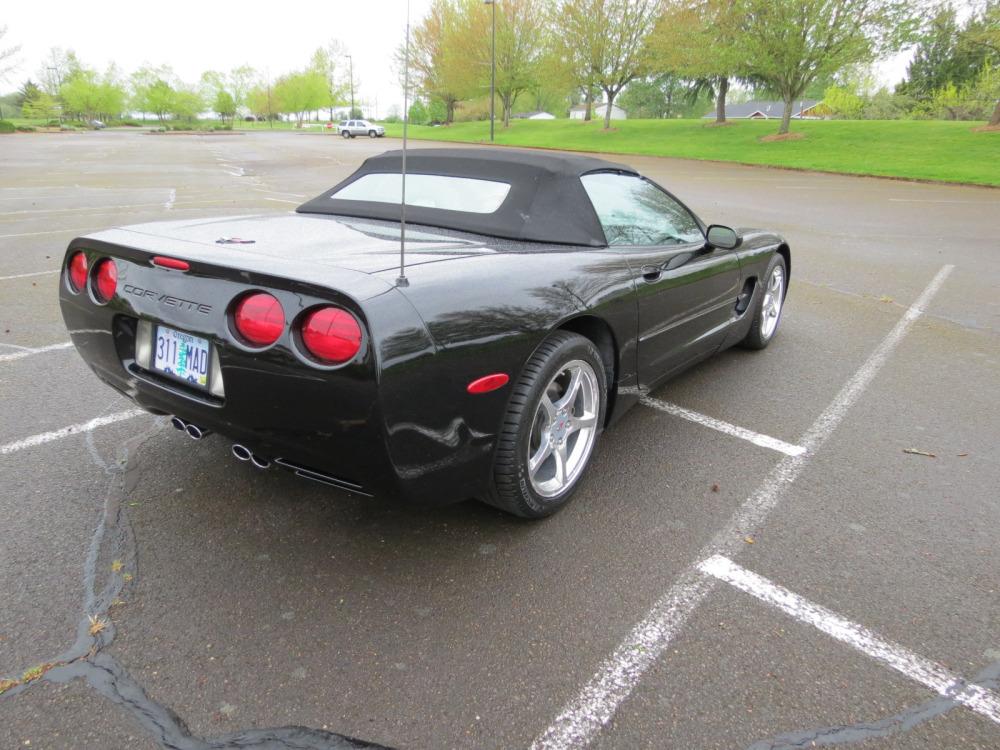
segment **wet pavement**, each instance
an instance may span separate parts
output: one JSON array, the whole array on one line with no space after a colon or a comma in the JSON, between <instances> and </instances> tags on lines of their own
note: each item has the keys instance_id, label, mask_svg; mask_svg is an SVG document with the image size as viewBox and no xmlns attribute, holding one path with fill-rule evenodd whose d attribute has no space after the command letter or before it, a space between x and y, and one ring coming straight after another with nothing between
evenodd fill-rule
<instances>
[{"instance_id":1,"label":"wet pavement","mask_svg":"<svg viewBox=\"0 0 1000 750\"><path fill-rule=\"evenodd\" d=\"M101 386L67 342L56 299L58 263L70 238L102 227L156 220L286 211L348 175L364 158L398 143L290 133L182 136L107 131L0 138L0 748L341 748L372 744L400 748L628 747L769 748L824 746L951 749L1000 747L1000 345L1000 245L995 234L1000 191L639 157L620 157L670 188L710 222L774 228L787 236L793 251L791 286L779 336L765 352L727 351L650 394L656 399L807 451L791 456L713 426L642 404L604 435L594 463L572 506L548 521L527 524L473 502L434 510L356 497L236 462L221 437L194 442ZM707 554L722 555L765 582L757 596L697 571ZM764 599L778 589L821 609L784 611ZM822 630L837 617L859 628L840 641ZM931 673L946 675L945 688L928 687Z\"/></svg>"}]
</instances>

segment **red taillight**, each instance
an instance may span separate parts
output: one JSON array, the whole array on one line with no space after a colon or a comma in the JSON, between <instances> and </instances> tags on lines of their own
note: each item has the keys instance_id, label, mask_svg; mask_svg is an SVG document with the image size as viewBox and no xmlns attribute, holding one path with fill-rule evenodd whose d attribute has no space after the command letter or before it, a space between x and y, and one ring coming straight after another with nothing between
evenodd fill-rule
<instances>
[{"instance_id":1,"label":"red taillight","mask_svg":"<svg viewBox=\"0 0 1000 750\"><path fill-rule=\"evenodd\" d=\"M86 258L84 252L77 252L71 257L68 265L70 285L75 292L79 292L84 289L86 284L88 267Z\"/></svg>"},{"instance_id":2,"label":"red taillight","mask_svg":"<svg viewBox=\"0 0 1000 750\"><path fill-rule=\"evenodd\" d=\"M361 347L362 333L360 326L355 317L344 309L333 307L323 307L309 313L303 321L301 331L302 342L308 352L319 361L326 364L342 364L350 360L357 354Z\"/></svg>"},{"instance_id":3,"label":"red taillight","mask_svg":"<svg viewBox=\"0 0 1000 750\"><path fill-rule=\"evenodd\" d=\"M266 346L274 343L280 336L284 328L285 319L283 310L278 300L270 294L260 292L251 294L243 298L237 305L234 312L234 321L235 327L240 336L253 346Z\"/></svg>"},{"instance_id":4,"label":"red taillight","mask_svg":"<svg viewBox=\"0 0 1000 750\"><path fill-rule=\"evenodd\" d=\"M106 303L114 297L117 286L118 276L116 263L112 260L107 258L98 262L95 273L95 295L100 302Z\"/></svg>"}]
</instances>

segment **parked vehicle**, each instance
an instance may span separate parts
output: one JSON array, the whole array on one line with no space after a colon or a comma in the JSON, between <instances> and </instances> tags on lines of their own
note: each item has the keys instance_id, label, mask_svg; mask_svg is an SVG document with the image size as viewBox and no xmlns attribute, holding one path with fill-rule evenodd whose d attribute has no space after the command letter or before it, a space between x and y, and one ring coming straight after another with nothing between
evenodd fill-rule
<instances>
[{"instance_id":1,"label":"parked vehicle","mask_svg":"<svg viewBox=\"0 0 1000 750\"><path fill-rule=\"evenodd\" d=\"M352 138L366 135L371 138L383 137L385 133L384 127L363 119L344 120L338 125L339 131L344 138Z\"/></svg>"},{"instance_id":2,"label":"parked vehicle","mask_svg":"<svg viewBox=\"0 0 1000 750\"><path fill-rule=\"evenodd\" d=\"M275 464L307 478L363 495L392 494L423 502L444 503L475 497L525 518L547 516L565 505L582 479L603 431L648 392L683 370L732 345L763 350L778 330L791 268L790 249L775 232L707 225L675 197L628 166L589 157L500 149L418 149L408 154L405 277L400 270L402 151L371 157L354 174L290 214L180 220L114 228L73 239L66 253L59 293L63 316L75 346L97 376L150 412L173 415L174 426L196 439L214 430L227 437L235 457L264 469Z\"/></svg>"}]
</instances>

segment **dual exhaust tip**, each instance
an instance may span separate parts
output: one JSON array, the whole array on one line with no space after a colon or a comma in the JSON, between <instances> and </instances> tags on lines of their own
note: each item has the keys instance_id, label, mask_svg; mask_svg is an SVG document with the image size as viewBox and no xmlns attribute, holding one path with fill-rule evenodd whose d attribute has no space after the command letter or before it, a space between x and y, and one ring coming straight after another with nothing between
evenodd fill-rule
<instances>
[{"instance_id":1,"label":"dual exhaust tip","mask_svg":"<svg viewBox=\"0 0 1000 750\"><path fill-rule=\"evenodd\" d=\"M258 469L268 469L271 464L270 460L255 454L248 448L240 444L233 444L231 450L234 457L241 461L248 461ZM171 425L176 429L185 433L194 440L199 440L211 434L211 431L173 415L170 421Z\"/></svg>"},{"instance_id":2,"label":"dual exhaust tip","mask_svg":"<svg viewBox=\"0 0 1000 750\"><path fill-rule=\"evenodd\" d=\"M262 469L266 469L270 467L270 460L259 456L255 454L246 447L240 444L234 444L231 450L234 457L241 461L249 461L257 468Z\"/></svg>"},{"instance_id":3,"label":"dual exhaust tip","mask_svg":"<svg viewBox=\"0 0 1000 750\"><path fill-rule=\"evenodd\" d=\"M195 440L199 440L211 434L211 431L175 416L170 420L172 426L176 429L185 433L191 438Z\"/></svg>"}]
</instances>

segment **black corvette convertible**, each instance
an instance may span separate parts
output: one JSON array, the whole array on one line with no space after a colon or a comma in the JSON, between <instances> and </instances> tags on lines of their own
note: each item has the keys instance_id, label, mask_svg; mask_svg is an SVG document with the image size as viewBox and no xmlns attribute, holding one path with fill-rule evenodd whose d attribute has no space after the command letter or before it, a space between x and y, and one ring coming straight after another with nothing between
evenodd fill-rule
<instances>
[{"instance_id":1,"label":"black corvette convertible","mask_svg":"<svg viewBox=\"0 0 1000 750\"><path fill-rule=\"evenodd\" d=\"M307 478L363 495L392 494L438 504L475 497L523 517L543 517L566 504L586 470L601 432L648 391L683 369L733 344L763 349L777 329L789 278L790 250L774 233L706 225L672 195L626 166L588 157L499 149L429 149L409 152L406 177L405 272L400 269L402 152L370 158L348 179L289 214L151 223L111 229L72 240L66 253L60 295L63 318L81 355L99 377L150 412L173 415L172 424L198 439L213 430L233 441L232 454L263 469L275 464Z\"/></svg>"}]
</instances>

